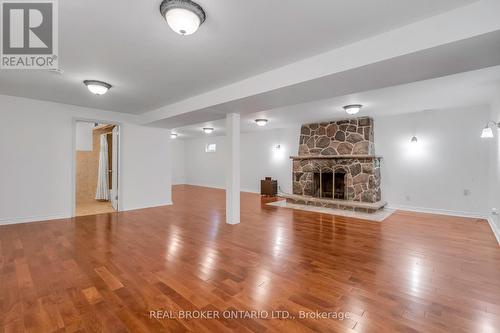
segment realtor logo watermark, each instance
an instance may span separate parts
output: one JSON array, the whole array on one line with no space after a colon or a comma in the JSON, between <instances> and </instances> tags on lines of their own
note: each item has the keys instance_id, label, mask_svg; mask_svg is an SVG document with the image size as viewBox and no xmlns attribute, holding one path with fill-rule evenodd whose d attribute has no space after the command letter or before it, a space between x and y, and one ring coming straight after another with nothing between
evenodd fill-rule
<instances>
[{"instance_id":1,"label":"realtor logo watermark","mask_svg":"<svg viewBox=\"0 0 500 333\"><path fill-rule=\"evenodd\" d=\"M58 68L58 11L57 0L1 0L0 12L1 24L1 47L0 54L1 58L0 65L1 69L54 69Z\"/></svg>"}]
</instances>

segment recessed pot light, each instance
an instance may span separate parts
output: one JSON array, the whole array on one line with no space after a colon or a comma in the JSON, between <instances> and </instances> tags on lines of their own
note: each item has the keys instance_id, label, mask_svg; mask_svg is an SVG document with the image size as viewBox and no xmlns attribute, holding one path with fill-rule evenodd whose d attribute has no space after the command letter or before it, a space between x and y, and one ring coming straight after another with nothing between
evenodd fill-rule
<instances>
[{"instance_id":1,"label":"recessed pot light","mask_svg":"<svg viewBox=\"0 0 500 333\"><path fill-rule=\"evenodd\" d=\"M347 105L343 107L346 113L350 115L354 115L358 113L359 113L360 109L361 111L362 105L360 104L354 104L350 105Z\"/></svg>"},{"instance_id":2,"label":"recessed pot light","mask_svg":"<svg viewBox=\"0 0 500 333\"><path fill-rule=\"evenodd\" d=\"M172 30L181 35L190 35L197 31L200 25L205 21L206 15L202 7L193 1L187 0L164 0L161 4L160 11L163 16Z\"/></svg>"},{"instance_id":3,"label":"recessed pot light","mask_svg":"<svg viewBox=\"0 0 500 333\"><path fill-rule=\"evenodd\" d=\"M257 125L263 127L261 126L266 126L268 122L268 120L266 119L256 119L255 121Z\"/></svg>"},{"instance_id":4,"label":"recessed pot light","mask_svg":"<svg viewBox=\"0 0 500 333\"><path fill-rule=\"evenodd\" d=\"M214 128L213 128L205 127L207 128L203 128L203 132L206 134L210 134L214 132Z\"/></svg>"},{"instance_id":5,"label":"recessed pot light","mask_svg":"<svg viewBox=\"0 0 500 333\"><path fill-rule=\"evenodd\" d=\"M94 80L85 80L83 83L85 84L90 92L97 95L103 95L107 93L108 91L112 86L106 82Z\"/></svg>"}]
</instances>

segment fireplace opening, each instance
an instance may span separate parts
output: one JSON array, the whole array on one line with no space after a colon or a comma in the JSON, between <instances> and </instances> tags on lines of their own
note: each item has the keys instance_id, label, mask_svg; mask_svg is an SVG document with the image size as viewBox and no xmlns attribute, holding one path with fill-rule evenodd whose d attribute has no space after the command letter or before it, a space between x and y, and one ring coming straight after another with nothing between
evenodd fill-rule
<instances>
[{"instance_id":1,"label":"fireplace opening","mask_svg":"<svg viewBox=\"0 0 500 333\"><path fill-rule=\"evenodd\" d=\"M334 177L333 173L314 173L314 181L315 187L314 191L315 197L324 198L333 198L334 186Z\"/></svg>"},{"instance_id":2,"label":"fireplace opening","mask_svg":"<svg viewBox=\"0 0 500 333\"><path fill-rule=\"evenodd\" d=\"M336 199L340 199L344 200L346 199L345 194L345 179L346 173L342 171L336 171L334 175L334 198Z\"/></svg>"},{"instance_id":3,"label":"fireplace opening","mask_svg":"<svg viewBox=\"0 0 500 333\"><path fill-rule=\"evenodd\" d=\"M314 183L313 196L320 198L325 198L346 200L345 191L345 179L346 173L341 170L334 173L330 172L318 173L314 173Z\"/></svg>"}]
</instances>

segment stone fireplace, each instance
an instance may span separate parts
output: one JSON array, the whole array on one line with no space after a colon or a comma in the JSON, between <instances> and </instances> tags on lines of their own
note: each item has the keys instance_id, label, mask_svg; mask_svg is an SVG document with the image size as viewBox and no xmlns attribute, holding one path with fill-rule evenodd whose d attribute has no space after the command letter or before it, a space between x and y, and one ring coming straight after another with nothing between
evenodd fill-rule
<instances>
[{"instance_id":1,"label":"stone fireplace","mask_svg":"<svg viewBox=\"0 0 500 333\"><path fill-rule=\"evenodd\" d=\"M374 154L374 142L373 119L366 117L361 118L303 125L301 130L298 156L292 156L293 164L293 195L285 196L287 201L318 206L368 212L373 212L385 206L385 202L381 201L380 176L380 167L381 157Z\"/></svg>"}]
</instances>

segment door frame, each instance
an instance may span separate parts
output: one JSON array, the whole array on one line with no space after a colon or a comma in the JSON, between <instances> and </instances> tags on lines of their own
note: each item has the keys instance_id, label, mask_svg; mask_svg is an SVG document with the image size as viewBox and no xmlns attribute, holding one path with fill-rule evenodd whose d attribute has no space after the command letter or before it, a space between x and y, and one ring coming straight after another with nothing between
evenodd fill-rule
<instances>
[{"instance_id":1,"label":"door frame","mask_svg":"<svg viewBox=\"0 0 500 333\"><path fill-rule=\"evenodd\" d=\"M71 209L71 217L76 217L76 124L79 122L98 123L114 125L118 127L118 185L118 194L117 211L122 211L122 201L123 195L122 186L122 157L121 159L122 151L122 144L121 140L123 127L121 122L90 118L72 117L72 163L71 161L72 168L72 178L71 182L72 186L71 195L71 200L72 204Z\"/></svg>"}]
</instances>

